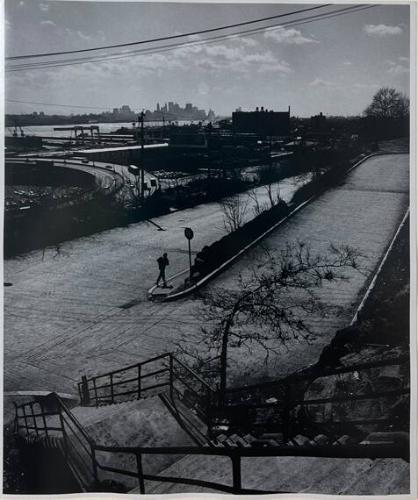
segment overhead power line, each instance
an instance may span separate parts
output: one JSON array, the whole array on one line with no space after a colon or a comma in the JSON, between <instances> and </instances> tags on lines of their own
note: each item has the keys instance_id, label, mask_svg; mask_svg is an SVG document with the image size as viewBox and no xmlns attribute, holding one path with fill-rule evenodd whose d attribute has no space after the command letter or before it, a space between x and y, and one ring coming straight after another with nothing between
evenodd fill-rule
<instances>
[{"instance_id":1,"label":"overhead power line","mask_svg":"<svg viewBox=\"0 0 418 500\"><path fill-rule=\"evenodd\" d=\"M332 5L333 4L323 4L323 5L302 9L282 14L247 21L203 30L199 30L191 32L163 37L126 43L95 47L91 48L66 51L44 53L30 54L6 57L5 60L16 60L34 58L38 58L50 56L65 55L103 50L109 49L126 47L177 39L184 37L211 33L217 31L239 27L271 20L285 17L296 14L319 9Z\"/></svg>"},{"instance_id":2,"label":"overhead power line","mask_svg":"<svg viewBox=\"0 0 418 500\"><path fill-rule=\"evenodd\" d=\"M75 65L119 59L129 58L134 56L156 54L190 46L196 46L213 43L224 39L243 38L268 30L276 28L278 29L291 26L298 26L317 21L325 20L335 17L376 7L373 5L356 5L316 15L289 21L283 23L260 27L234 33L221 35L201 40L184 42L147 48L126 52L100 56L91 56L84 58L78 58L36 62L30 63L24 63L12 66L6 69L7 72L20 71L35 69L49 68Z\"/></svg>"},{"instance_id":3,"label":"overhead power line","mask_svg":"<svg viewBox=\"0 0 418 500\"><path fill-rule=\"evenodd\" d=\"M41 102L25 101L10 99L5 99L6 102L13 103L24 104L37 105L41 105L55 107L65 107L69 108L86 109L99 109L103 111L103 107L91 106L74 105L49 103Z\"/></svg>"}]
</instances>

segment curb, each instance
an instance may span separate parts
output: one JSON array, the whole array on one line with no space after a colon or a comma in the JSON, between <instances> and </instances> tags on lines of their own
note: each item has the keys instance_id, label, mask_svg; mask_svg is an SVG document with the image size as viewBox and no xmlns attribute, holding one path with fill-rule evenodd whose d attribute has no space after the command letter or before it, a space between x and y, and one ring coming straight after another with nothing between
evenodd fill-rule
<instances>
[{"instance_id":1,"label":"curb","mask_svg":"<svg viewBox=\"0 0 418 500\"><path fill-rule=\"evenodd\" d=\"M184 269L186 270L181 271L166 279L167 284L168 283L172 281L176 278L184 274L189 273L189 269ZM157 288L160 288L156 285L155 285L150 289L149 289L147 293L149 298L154 299L158 299L158 297L153 297L152 294Z\"/></svg>"},{"instance_id":2,"label":"curb","mask_svg":"<svg viewBox=\"0 0 418 500\"><path fill-rule=\"evenodd\" d=\"M168 295L162 298L161 301L168 302L180 299L196 291L205 285L209 281L214 278L237 260L247 251L257 244L263 239L307 205L314 200L322 195L325 191L322 191L300 204L295 208L285 217L276 223L233 256L207 275L202 278L199 282L188 288L179 292ZM349 173L354 169L370 158L375 156L391 154L396 154L398 153L376 152L368 155L363 158L346 170L345 175ZM169 278L167 282L190 270L187 269ZM151 290L155 290L155 286L147 293L152 294Z\"/></svg>"},{"instance_id":3,"label":"curb","mask_svg":"<svg viewBox=\"0 0 418 500\"><path fill-rule=\"evenodd\" d=\"M349 325L352 326L357 322L359 315L364 307L367 300L370 295L376 284L377 279L382 271L384 265L392 250L395 243L398 238L399 234L403 227L410 213L410 208L408 207L399 225L386 250L376 270L373 275L371 280L353 317Z\"/></svg>"}]
</instances>

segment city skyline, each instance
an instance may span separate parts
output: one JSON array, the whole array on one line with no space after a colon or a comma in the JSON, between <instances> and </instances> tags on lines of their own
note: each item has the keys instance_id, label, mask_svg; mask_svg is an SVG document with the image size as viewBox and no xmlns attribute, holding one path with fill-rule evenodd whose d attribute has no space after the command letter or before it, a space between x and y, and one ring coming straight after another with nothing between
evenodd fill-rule
<instances>
[{"instance_id":1,"label":"city skyline","mask_svg":"<svg viewBox=\"0 0 418 500\"><path fill-rule=\"evenodd\" d=\"M215 43L190 45L169 51L71 66L35 69L6 73L6 99L44 103L74 105L74 109L66 108L65 113L80 113L78 106L90 106L109 110L126 104L135 109L143 103L170 102L192 102L200 109L214 109L217 115L229 115L235 108L254 109L257 105L277 110L287 109L290 104L293 115L308 116L322 112L329 115L358 115L363 111L378 88L389 86L409 95L409 5L377 5L372 8L294 27L276 27L252 35L223 40ZM46 2L35 0L6 1L6 57L55 50L73 50L184 33L286 13L309 6L301 4L228 4L175 4L75 2ZM28 113L39 110L39 105L7 102L7 113ZM43 112L56 114L65 108L49 106ZM193 36L188 41L201 42L203 36Z\"/></svg>"}]
</instances>

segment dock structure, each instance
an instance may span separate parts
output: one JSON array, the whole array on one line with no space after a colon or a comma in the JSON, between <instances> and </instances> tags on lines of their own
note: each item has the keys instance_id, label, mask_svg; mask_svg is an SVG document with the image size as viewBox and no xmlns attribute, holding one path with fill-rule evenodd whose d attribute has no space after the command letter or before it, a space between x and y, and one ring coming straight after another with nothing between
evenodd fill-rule
<instances>
[{"instance_id":1,"label":"dock structure","mask_svg":"<svg viewBox=\"0 0 418 500\"><path fill-rule=\"evenodd\" d=\"M168 151L168 143L161 143L159 144L151 144L143 146L143 150L144 158L142 158L142 149L141 145L122 146L112 147L101 147L81 150L77 150L77 155L83 156L91 160L115 163L126 165L144 160L146 161L148 167L161 162L165 158Z\"/></svg>"}]
</instances>

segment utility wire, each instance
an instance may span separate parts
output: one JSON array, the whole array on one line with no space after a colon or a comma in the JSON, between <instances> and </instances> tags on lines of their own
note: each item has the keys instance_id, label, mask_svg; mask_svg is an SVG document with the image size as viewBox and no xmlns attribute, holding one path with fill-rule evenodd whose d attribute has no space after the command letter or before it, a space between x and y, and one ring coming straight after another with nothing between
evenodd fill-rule
<instances>
[{"instance_id":1,"label":"utility wire","mask_svg":"<svg viewBox=\"0 0 418 500\"><path fill-rule=\"evenodd\" d=\"M91 106L71 105L63 104L59 104L40 102L23 101L11 99L5 99L6 102L13 103L23 104L40 105L50 106L57 107L67 107L85 109L99 109L103 111L103 107Z\"/></svg>"},{"instance_id":2,"label":"utility wire","mask_svg":"<svg viewBox=\"0 0 418 500\"><path fill-rule=\"evenodd\" d=\"M323 18L334 17L346 11L359 10L373 7L369 6L356 5L356 6L347 7L326 13L322 13L318 15L293 20L282 23L265 26L239 32L221 35L201 40L195 40L183 42L179 42L174 44L162 45L155 47L150 47L133 51L127 51L106 55L91 56L84 58L65 59L52 61L43 61L31 63L22 63L11 68L34 67L56 64L65 65L70 62L71 63L100 61L119 58L120 54L124 58L128 57L133 54L153 53L157 53L165 51L160 49L172 50L186 46L192 46L215 42L219 40L238 37L243 34L249 35L258 33L268 29L281 28L285 26L304 24L313 20L320 20Z\"/></svg>"},{"instance_id":3,"label":"utility wire","mask_svg":"<svg viewBox=\"0 0 418 500\"><path fill-rule=\"evenodd\" d=\"M296 14L323 8L333 4L323 4L323 5L302 9L283 14L266 17L234 24L221 26L219 27L195 31L182 34L163 37L133 42L96 47L85 49L81 49L69 51L52 52L46 53L30 54L6 57L5 60L14 60L52 56L59 55L64 55L87 52L109 49L125 47L176 39L184 37L210 33L217 31L234 28L247 25L285 17Z\"/></svg>"},{"instance_id":4,"label":"utility wire","mask_svg":"<svg viewBox=\"0 0 418 500\"><path fill-rule=\"evenodd\" d=\"M308 17L273 25L266 26L230 34L221 35L203 40L185 42L142 49L136 51L124 52L115 54L85 58L69 59L22 64L9 67L6 72L22 71L32 69L49 68L67 66L112 60L117 59L123 59L139 55L155 54L175 50L179 48L213 43L223 39L243 38L268 30L278 29L289 26L298 26L316 21L319 21L376 7L373 5L356 5L358 6L348 7L330 12Z\"/></svg>"},{"instance_id":5,"label":"utility wire","mask_svg":"<svg viewBox=\"0 0 418 500\"><path fill-rule=\"evenodd\" d=\"M71 59L67 59L52 61L46 61L35 63L25 63L11 67L6 71L18 71L43 67L55 67L98 62L109 60L129 58L133 55L151 54L164 52L184 47L200 45L208 43L213 43L220 40L240 37L245 38L245 35L252 35L266 30L275 28L279 29L286 26L296 26L337 16L352 12L371 8L375 6L363 6L348 7L330 12L286 22L278 25L276 24L230 34L221 35L207 39L166 45L119 53L100 56L90 56L86 58Z\"/></svg>"}]
</instances>

